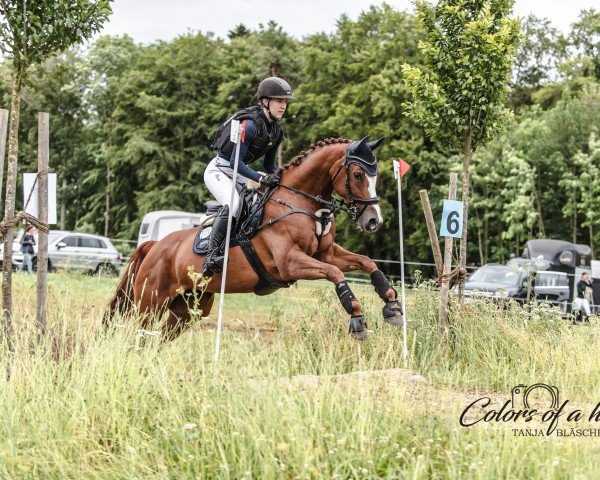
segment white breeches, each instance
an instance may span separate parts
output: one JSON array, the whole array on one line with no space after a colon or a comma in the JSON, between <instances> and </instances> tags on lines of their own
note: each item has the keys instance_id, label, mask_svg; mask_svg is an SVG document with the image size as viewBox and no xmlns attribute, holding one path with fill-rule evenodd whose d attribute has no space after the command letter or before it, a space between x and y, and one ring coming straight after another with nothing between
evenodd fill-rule
<instances>
[{"instance_id":1,"label":"white breeches","mask_svg":"<svg viewBox=\"0 0 600 480\"><path fill-rule=\"evenodd\" d=\"M591 309L589 303L587 299L577 298L575 298L572 308L573 311L581 310L585 312L585 315L590 316L591 314Z\"/></svg>"},{"instance_id":2,"label":"white breeches","mask_svg":"<svg viewBox=\"0 0 600 480\"><path fill-rule=\"evenodd\" d=\"M233 183L233 170L227 161L216 156L208 165L204 174L204 181L207 187L217 201L223 205L229 205L231 198L231 191ZM236 179L236 188L233 197L233 205L232 209L233 215L239 218L240 211L240 197L239 193L249 179L245 177L238 175Z\"/></svg>"}]
</instances>

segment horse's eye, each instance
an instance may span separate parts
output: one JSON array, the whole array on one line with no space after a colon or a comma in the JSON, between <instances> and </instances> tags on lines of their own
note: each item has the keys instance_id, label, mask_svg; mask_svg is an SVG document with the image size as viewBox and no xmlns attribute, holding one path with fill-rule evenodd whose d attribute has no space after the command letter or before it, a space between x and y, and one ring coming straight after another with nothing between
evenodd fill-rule
<instances>
[{"instance_id":1,"label":"horse's eye","mask_svg":"<svg viewBox=\"0 0 600 480\"><path fill-rule=\"evenodd\" d=\"M362 174L358 172L355 172L354 175L355 178L360 180L361 178L362 180Z\"/></svg>"}]
</instances>

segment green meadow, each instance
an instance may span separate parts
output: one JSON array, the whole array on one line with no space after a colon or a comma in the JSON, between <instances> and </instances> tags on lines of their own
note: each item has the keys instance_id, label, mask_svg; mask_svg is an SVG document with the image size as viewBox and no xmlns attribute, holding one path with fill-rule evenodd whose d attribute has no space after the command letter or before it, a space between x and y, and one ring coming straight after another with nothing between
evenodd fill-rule
<instances>
[{"instance_id":1,"label":"green meadow","mask_svg":"<svg viewBox=\"0 0 600 480\"><path fill-rule=\"evenodd\" d=\"M514 430L547 430L547 423L481 421L467 428L458 422L466 405L487 396L494 403L482 412L471 411L474 419L510 400L513 386L545 383L557 387L562 400L588 414L600 399L599 323L575 326L543 307L528 314L516 305L501 309L488 303L468 304L454 311L448 336L441 338L437 326L437 293L424 284L407 292L409 359L403 359L402 330L383 323L380 302L370 285L353 285L356 296L362 301L371 332L368 340L360 344L347 335L347 319L330 284L305 282L267 297L234 294L226 298L220 361L214 368L216 309L173 342L163 343L150 332L139 332L135 318L116 319L108 332L101 328L101 315L117 280L65 273L50 274L48 335L40 344L34 325L35 278L21 274L15 275L15 349L3 348L0 382L0 478L15 479L291 479L402 478L427 479L598 478L599 437L561 435L523 436ZM562 416L558 428L596 428L596 422L569 422Z\"/></svg>"}]
</instances>

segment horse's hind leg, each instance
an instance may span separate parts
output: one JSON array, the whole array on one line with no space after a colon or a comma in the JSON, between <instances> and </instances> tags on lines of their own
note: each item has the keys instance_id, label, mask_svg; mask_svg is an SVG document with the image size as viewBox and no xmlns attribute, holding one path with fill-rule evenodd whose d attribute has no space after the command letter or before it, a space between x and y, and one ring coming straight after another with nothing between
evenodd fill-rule
<instances>
[{"instance_id":1,"label":"horse's hind leg","mask_svg":"<svg viewBox=\"0 0 600 480\"><path fill-rule=\"evenodd\" d=\"M187 329L192 323L193 312L199 311L201 317L206 317L210 312L214 299L214 293L205 292L195 306L194 297L190 291L186 291L183 295L177 295L168 307L169 313L163 328L163 336L165 340L173 340Z\"/></svg>"}]
</instances>

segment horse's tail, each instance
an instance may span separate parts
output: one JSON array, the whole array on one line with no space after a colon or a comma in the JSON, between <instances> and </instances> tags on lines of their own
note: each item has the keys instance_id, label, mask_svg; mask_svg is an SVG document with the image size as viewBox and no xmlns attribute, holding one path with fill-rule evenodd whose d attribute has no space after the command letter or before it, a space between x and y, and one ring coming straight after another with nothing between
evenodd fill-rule
<instances>
[{"instance_id":1,"label":"horse's tail","mask_svg":"<svg viewBox=\"0 0 600 480\"><path fill-rule=\"evenodd\" d=\"M135 280L138 271L144 259L150 250L157 242L155 241L147 241L139 246L134 252L129 261L116 289L116 293L110 301L103 318L103 324L106 328L116 312L125 315L129 311L133 305L133 299Z\"/></svg>"}]
</instances>

